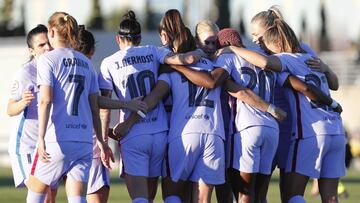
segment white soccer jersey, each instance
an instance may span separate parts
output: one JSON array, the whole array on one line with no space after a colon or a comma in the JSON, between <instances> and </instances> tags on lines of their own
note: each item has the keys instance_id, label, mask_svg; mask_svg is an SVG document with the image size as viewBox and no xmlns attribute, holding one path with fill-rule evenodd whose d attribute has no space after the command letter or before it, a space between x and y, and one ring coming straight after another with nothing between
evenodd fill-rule
<instances>
[{"instance_id":1,"label":"white soccer jersey","mask_svg":"<svg viewBox=\"0 0 360 203\"><path fill-rule=\"evenodd\" d=\"M37 71L36 66L36 62L37 61L33 60L23 66L17 73L13 82L11 92L10 98L18 101L22 99L22 93L27 90L31 90L35 98L20 114L11 118L13 122L11 130L12 130L9 142L9 146L8 151L11 154L31 154L35 150L38 134L38 124L37 101L37 97L38 89L36 85L36 77Z\"/></svg>"},{"instance_id":2,"label":"white soccer jersey","mask_svg":"<svg viewBox=\"0 0 360 203\"><path fill-rule=\"evenodd\" d=\"M165 58L170 52L169 50L149 45L150 46L134 46L117 52L103 60L100 69L100 73L98 78L100 89L105 89L114 91L119 100L123 100L127 101L140 96L146 96L152 89L157 82L159 63L164 63ZM147 113L146 117L141 119L131 128L131 136L143 134L152 134L168 130L167 123L167 118L162 101L153 110ZM120 109L120 122L122 122L130 115L131 111L124 109ZM130 135L129 135L124 139L127 139Z\"/></svg>"},{"instance_id":3,"label":"white soccer jersey","mask_svg":"<svg viewBox=\"0 0 360 203\"><path fill-rule=\"evenodd\" d=\"M79 52L69 48L59 48L44 54L40 57L37 64L38 68L37 81L37 85L42 85L51 86L53 90L53 102L51 108L50 115L45 138L45 142L71 141L75 141L92 143L92 132L93 128L92 121L92 115L88 99L90 94L98 94L98 84L96 78L96 74L91 62L88 58Z\"/></svg>"},{"instance_id":4,"label":"white soccer jersey","mask_svg":"<svg viewBox=\"0 0 360 203\"><path fill-rule=\"evenodd\" d=\"M221 91L220 87L211 90L201 87L195 85L189 81L183 76L176 72L166 74L162 74L159 78L167 83L171 89L173 98L173 109L171 114L171 118L169 136L169 141L174 138L185 134L194 133L199 133L214 134L221 137L223 139L225 139L224 133L223 120L221 111L220 92ZM206 71L210 72L213 68L212 62L207 59L201 59L198 63L189 67L195 70L202 71Z\"/></svg>"},{"instance_id":5,"label":"white soccer jersey","mask_svg":"<svg viewBox=\"0 0 360 203\"><path fill-rule=\"evenodd\" d=\"M333 111L330 107L313 102L301 93L294 91L290 89L286 89L286 93L290 106L291 111L294 131L293 138L304 138L319 135L326 135L330 134L335 135L339 135L344 134L344 129L342 125L342 120L339 114ZM330 95L330 93L326 77L323 73L312 71L305 63L311 56L308 54L303 54L299 53L295 54L287 53L275 54L281 60L282 66L282 72L279 77L282 84L286 81L289 73L307 83L312 84L322 90L325 94Z\"/></svg>"},{"instance_id":6,"label":"white soccer jersey","mask_svg":"<svg viewBox=\"0 0 360 203\"><path fill-rule=\"evenodd\" d=\"M264 70L254 66L240 57L234 54L222 54L217 58L215 65L217 67L221 67L228 71L234 81L243 86L248 88L258 95L264 100L270 103L273 103L274 93L274 86L276 82L277 78L277 74L273 72ZM254 126L266 126L276 128L278 128L278 125L274 118L268 113L264 112L245 103L240 100L237 100L236 105L236 112L237 110L235 121L236 127L238 132L249 127Z\"/></svg>"}]
</instances>

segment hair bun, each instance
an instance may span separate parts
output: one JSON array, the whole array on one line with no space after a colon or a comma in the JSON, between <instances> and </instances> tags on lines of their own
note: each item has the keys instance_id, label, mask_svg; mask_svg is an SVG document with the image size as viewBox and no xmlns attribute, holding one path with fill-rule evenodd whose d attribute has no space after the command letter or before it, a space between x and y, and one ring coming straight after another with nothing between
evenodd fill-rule
<instances>
[{"instance_id":1,"label":"hair bun","mask_svg":"<svg viewBox=\"0 0 360 203\"><path fill-rule=\"evenodd\" d=\"M124 20L128 19L129 20L136 20L136 16L134 12L131 10L129 11L127 11L129 12L125 14L123 18Z\"/></svg>"},{"instance_id":2,"label":"hair bun","mask_svg":"<svg viewBox=\"0 0 360 203\"><path fill-rule=\"evenodd\" d=\"M79 30L85 30L85 25L78 25Z\"/></svg>"}]
</instances>

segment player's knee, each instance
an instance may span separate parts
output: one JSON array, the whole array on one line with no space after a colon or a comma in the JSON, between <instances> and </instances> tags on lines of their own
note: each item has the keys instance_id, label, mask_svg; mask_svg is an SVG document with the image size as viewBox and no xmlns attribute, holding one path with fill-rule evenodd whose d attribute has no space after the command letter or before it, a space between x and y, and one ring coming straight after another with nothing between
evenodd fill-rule
<instances>
[{"instance_id":1,"label":"player's knee","mask_svg":"<svg viewBox=\"0 0 360 203\"><path fill-rule=\"evenodd\" d=\"M291 197L289 201L287 202L290 203L306 203L305 198L304 200L303 196L297 195L292 197Z\"/></svg>"}]
</instances>

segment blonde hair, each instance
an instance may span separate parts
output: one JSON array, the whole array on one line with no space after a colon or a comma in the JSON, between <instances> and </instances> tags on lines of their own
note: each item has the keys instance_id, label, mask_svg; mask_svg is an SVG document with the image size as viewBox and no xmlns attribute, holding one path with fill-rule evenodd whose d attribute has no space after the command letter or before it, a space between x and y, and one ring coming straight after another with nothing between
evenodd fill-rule
<instances>
[{"instance_id":1,"label":"blonde hair","mask_svg":"<svg viewBox=\"0 0 360 203\"><path fill-rule=\"evenodd\" d=\"M275 5L273 5L266 11L262 11L257 14L252 18L251 23L257 22L263 27L266 29L267 29L273 26L276 19L283 20L283 17L280 11L279 6Z\"/></svg>"},{"instance_id":2,"label":"blonde hair","mask_svg":"<svg viewBox=\"0 0 360 203\"><path fill-rule=\"evenodd\" d=\"M215 32L217 34L219 31L219 27L214 23L209 20L203 20L198 23L195 28L195 36L198 40L200 38L198 37L204 33L211 32Z\"/></svg>"},{"instance_id":3,"label":"blonde hair","mask_svg":"<svg viewBox=\"0 0 360 203\"><path fill-rule=\"evenodd\" d=\"M63 12L56 12L51 15L51 16L48 21L49 28L55 28L60 38L59 40L65 43L69 43L72 48L74 48L78 47L78 25L76 19L67 13Z\"/></svg>"},{"instance_id":4,"label":"blonde hair","mask_svg":"<svg viewBox=\"0 0 360 203\"><path fill-rule=\"evenodd\" d=\"M295 34L289 25L284 21L280 19L275 19L273 23L274 25L267 29L263 36L263 40L266 42L279 43L281 48L282 53L283 52L294 53L304 53L303 49L302 49L298 40Z\"/></svg>"}]
</instances>

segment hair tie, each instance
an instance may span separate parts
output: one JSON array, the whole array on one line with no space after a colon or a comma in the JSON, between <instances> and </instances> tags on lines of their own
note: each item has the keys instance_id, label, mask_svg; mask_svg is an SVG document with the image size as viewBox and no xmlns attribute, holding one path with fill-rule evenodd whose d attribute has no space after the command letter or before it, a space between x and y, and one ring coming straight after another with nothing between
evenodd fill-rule
<instances>
[{"instance_id":1,"label":"hair tie","mask_svg":"<svg viewBox=\"0 0 360 203\"><path fill-rule=\"evenodd\" d=\"M66 21L68 20L68 15L66 15L63 17L65 22Z\"/></svg>"}]
</instances>

